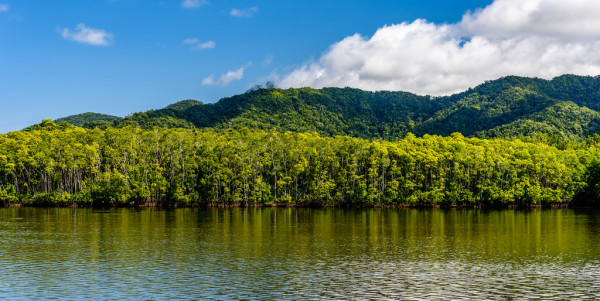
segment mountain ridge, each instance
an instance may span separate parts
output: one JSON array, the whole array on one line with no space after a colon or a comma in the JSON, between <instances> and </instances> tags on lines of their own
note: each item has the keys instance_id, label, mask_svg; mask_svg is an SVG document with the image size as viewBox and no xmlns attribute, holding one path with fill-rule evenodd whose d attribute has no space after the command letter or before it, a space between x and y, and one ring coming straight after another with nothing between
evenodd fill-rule
<instances>
[{"instance_id":1,"label":"mountain ridge","mask_svg":"<svg viewBox=\"0 0 600 301\"><path fill-rule=\"evenodd\" d=\"M156 126L171 128L202 128L216 130L251 128L301 132L315 132L327 136L344 135L362 138L392 140L404 137L409 132L419 136L430 134L447 136L454 132L459 132L466 136L483 138L528 136L539 132L564 138L579 139L600 131L600 76L561 75L550 80L515 76L508 76L484 83L461 93L439 97L423 96L403 91L381 91L373 92L350 88L297 88L282 89L270 88L252 89L242 94L223 98L216 102L207 104L194 100L185 100L170 105L162 109L133 113L121 119L107 120L93 120L82 125L88 128L95 128L134 126L148 129Z\"/></svg>"},{"instance_id":2,"label":"mountain ridge","mask_svg":"<svg viewBox=\"0 0 600 301\"><path fill-rule=\"evenodd\" d=\"M89 112L77 114L55 119L54 122L58 124L64 122L70 123L70 124L78 126L82 126L89 122L102 121L110 121L122 119L121 117L105 114Z\"/></svg>"}]
</instances>

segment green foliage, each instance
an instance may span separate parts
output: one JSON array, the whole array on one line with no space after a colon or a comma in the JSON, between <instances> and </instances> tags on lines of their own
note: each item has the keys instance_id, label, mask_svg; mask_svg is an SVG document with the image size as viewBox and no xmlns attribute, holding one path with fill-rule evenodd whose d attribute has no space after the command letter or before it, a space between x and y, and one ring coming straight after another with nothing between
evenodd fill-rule
<instances>
[{"instance_id":1,"label":"green foliage","mask_svg":"<svg viewBox=\"0 0 600 301\"><path fill-rule=\"evenodd\" d=\"M597 206L600 202L600 162L598 158L594 158L592 162L588 166L584 176L585 186L582 190L576 197L573 202L578 205L595 205Z\"/></svg>"},{"instance_id":2,"label":"green foliage","mask_svg":"<svg viewBox=\"0 0 600 301\"><path fill-rule=\"evenodd\" d=\"M426 135L420 138L411 134L394 142L381 140L373 141L345 136L323 137L316 133L279 132L243 129L216 132L185 129L142 129L133 127L98 129L85 129L71 126L61 127L45 121L37 130L13 132L0 136L0 200L5 204L106 206L157 205L267 205L272 204L338 206L456 206L554 205L567 203L586 186L594 185L594 158L598 158L598 134L582 143L555 141L562 149L537 141L467 138L457 132L448 137Z\"/></svg>"},{"instance_id":3,"label":"green foliage","mask_svg":"<svg viewBox=\"0 0 600 301\"><path fill-rule=\"evenodd\" d=\"M192 107L204 104L201 101L190 99L187 100L183 100L170 105L164 108L166 110L184 111Z\"/></svg>"},{"instance_id":4,"label":"green foliage","mask_svg":"<svg viewBox=\"0 0 600 301\"><path fill-rule=\"evenodd\" d=\"M529 119L522 119L484 131L477 133L481 137L510 137L514 138L522 136L533 136L541 134L555 135L564 138L577 140L587 136L592 135L599 130L600 117L600 113L584 107L580 107L572 102L560 102L541 111L530 116Z\"/></svg>"},{"instance_id":5,"label":"green foliage","mask_svg":"<svg viewBox=\"0 0 600 301\"><path fill-rule=\"evenodd\" d=\"M529 136L539 133L558 135L564 138L582 140L587 136L600 131L600 114L595 110L600 110L600 78L565 75L549 81L540 79L511 76L488 82L465 92L445 97L420 96L403 92L371 92L348 88L300 89L251 89L246 93L223 99L213 104L207 104L194 100L184 100L161 109L132 114L123 119L86 121L85 127L92 128L124 127L129 126L151 129L155 127L174 128L199 128L218 131L247 128L267 130L305 132L316 132L323 136L344 135L368 139L396 140L411 132L419 136L430 134L446 136L458 131L469 137L512 137Z\"/></svg>"},{"instance_id":6,"label":"green foliage","mask_svg":"<svg viewBox=\"0 0 600 301\"><path fill-rule=\"evenodd\" d=\"M403 92L370 92L347 88L343 89L329 88L318 90L308 88L283 90L270 88L253 90L241 95L223 99L213 104L203 104L195 101L175 104L160 110L132 114L124 119L115 121L109 124L90 123L85 126L89 128L97 127L104 128L108 126L117 127L132 126L150 129L155 126L173 128L206 128L214 130L238 129L247 128L269 130L304 132L317 132L325 136L346 135L355 137L397 139L404 136L417 124L445 106L444 99L434 99Z\"/></svg>"},{"instance_id":7,"label":"green foliage","mask_svg":"<svg viewBox=\"0 0 600 301\"><path fill-rule=\"evenodd\" d=\"M261 205L269 204L346 206L415 205L469 206L546 205L566 204L577 197L597 203L600 168L597 160L600 141L600 78L565 75L549 81L535 78L506 77L448 97L431 97L402 92L370 92L347 88L256 89L209 104L193 100L182 101L162 109L133 114L121 119L85 119L85 130L63 122L59 124L47 119L21 132L13 132L0 136L0 201L5 203L112 206L119 205Z\"/></svg>"},{"instance_id":8,"label":"green foliage","mask_svg":"<svg viewBox=\"0 0 600 301\"><path fill-rule=\"evenodd\" d=\"M86 123L90 123L100 121L112 121L121 119L121 117L97 113L89 112L70 116L61 118L54 120L55 123L59 124L63 122L66 122L70 124L78 126L82 126L86 124Z\"/></svg>"}]
</instances>

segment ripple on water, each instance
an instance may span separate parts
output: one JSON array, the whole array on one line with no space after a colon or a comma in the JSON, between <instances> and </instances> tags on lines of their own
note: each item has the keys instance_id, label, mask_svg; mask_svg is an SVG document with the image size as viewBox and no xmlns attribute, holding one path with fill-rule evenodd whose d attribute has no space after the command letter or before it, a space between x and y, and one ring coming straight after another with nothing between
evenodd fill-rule
<instances>
[{"instance_id":1,"label":"ripple on water","mask_svg":"<svg viewBox=\"0 0 600 301\"><path fill-rule=\"evenodd\" d=\"M472 225L472 216L463 212L377 211L354 212L311 210L278 211L277 220L273 218L273 210L241 211L236 209L224 210L108 211L102 214L86 214L85 210L39 212L33 209L26 211L28 218L21 218L18 210L0 217L0 297L17 300L46 299L207 299L220 300L243 299L254 300L277 299L348 299L413 300L534 299L553 300L576 299L600 299L600 260L593 247L597 245L600 231L589 231L596 225L582 217L562 219L537 213L515 213L489 214Z\"/></svg>"}]
</instances>

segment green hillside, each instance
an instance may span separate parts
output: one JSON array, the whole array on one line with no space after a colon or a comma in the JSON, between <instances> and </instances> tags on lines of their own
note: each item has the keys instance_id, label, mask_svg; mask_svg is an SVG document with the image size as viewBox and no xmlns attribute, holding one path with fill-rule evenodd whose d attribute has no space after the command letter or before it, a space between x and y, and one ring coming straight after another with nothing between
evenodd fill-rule
<instances>
[{"instance_id":1,"label":"green hillside","mask_svg":"<svg viewBox=\"0 0 600 301\"><path fill-rule=\"evenodd\" d=\"M552 135L557 135L563 138L583 138L591 134L600 132L599 116L598 112L592 109L600 110L600 78L564 75L550 81L534 78L527 78L511 76L488 82L468 91L449 97L451 105L437 113L430 119L419 125L414 133L448 135L454 132L460 132L467 136L492 137L510 137L527 136L537 133L544 133Z\"/></svg>"},{"instance_id":2,"label":"green hillside","mask_svg":"<svg viewBox=\"0 0 600 301\"><path fill-rule=\"evenodd\" d=\"M260 206L264 205L377 206L403 206L560 207L568 205L600 205L600 92L600 77L582 77L565 75L549 81L535 78L505 77L448 97L431 97L402 92L371 92L347 88L257 89L210 104L187 99L162 109L132 114L122 119L90 121L82 128L65 123L57 124L48 119L25 130L0 135L0 205L127 206Z\"/></svg>"},{"instance_id":3,"label":"green hillside","mask_svg":"<svg viewBox=\"0 0 600 301\"><path fill-rule=\"evenodd\" d=\"M600 113L585 107L581 107L570 101L560 102L541 111L530 115L528 119L521 119L487 130L477 133L481 137L509 137L530 136L541 133L572 139L576 139L580 137L586 137L598 132L600 125Z\"/></svg>"},{"instance_id":4,"label":"green hillside","mask_svg":"<svg viewBox=\"0 0 600 301\"><path fill-rule=\"evenodd\" d=\"M100 121L113 121L123 119L120 117L97 113L87 112L81 114L73 115L61 118L54 120L54 122L58 124L64 122L66 122L78 126L82 126L87 123L95 122Z\"/></svg>"},{"instance_id":5,"label":"green hillside","mask_svg":"<svg viewBox=\"0 0 600 301\"><path fill-rule=\"evenodd\" d=\"M162 109L132 114L122 119L86 122L85 127L116 127L133 126L148 129L154 127L177 128L204 128L213 130L249 128L254 129L303 132L316 132L324 136L344 135L361 138L395 140L411 132L417 135L434 134L446 136L457 131L468 137L509 137L528 136L538 132L568 138L582 139L591 134L600 132L599 114L600 104L600 78L565 75L549 80L511 76L488 82L459 94L443 97L421 96L405 92L372 92L349 88L299 89L260 89L222 99L212 105L193 100L185 100Z\"/></svg>"}]
</instances>

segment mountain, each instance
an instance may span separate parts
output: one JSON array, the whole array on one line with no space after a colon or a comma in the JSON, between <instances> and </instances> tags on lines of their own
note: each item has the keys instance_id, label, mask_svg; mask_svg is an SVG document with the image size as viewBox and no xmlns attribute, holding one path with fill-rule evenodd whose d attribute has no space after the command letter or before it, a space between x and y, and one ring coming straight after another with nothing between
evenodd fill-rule
<instances>
[{"instance_id":1,"label":"mountain","mask_svg":"<svg viewBox=\"0 0 600 301\"><path fill-rule=\"evenodd\" d=\"M81 114L73 115L61 118L60 118L53 121L58 124L64 122L66 122L78 126L83 126L84 124L99 121L113 121L123 119L120 117L97 113L87 112Z\"/></svg>"},{"instance_id":2,"label":"mountain","mask_svg":"<svg viewBox=\"0 0 600 301\"><path fill-rule=\"evenodd\" d=\"M100 120L87 123L83 126L90 128L98 127L102 128L111 127L120 127L131 126L149 129L153 127L176 128L194 128L195 126L190 122L182 118L177 117L179 114L194 107L203 105L202 101L192 100L183 100L158 110L150 110L146 112L139 112L129 115L124 118L110 121Z\"/></svg>"},{"instance_id":3,"label":"mountain","mask_svg":"<svg viewBox=\"0 0 600 301\"><path fill-rule=\"evenodd\" d=\"M558 135L564 138L582 138L594 133L600 132L600 116L596 110L600 110L600 77L585 77L566 75L548 81L535 78L507 77L494 81L488 82L462 93L448 97L450 106L438 112L433 116L418 126L415 132L421 134L437 134L446 136L454 132L461 132L464 136L492 137L509 137L528 136L537 132L541 132L552 135Z\"/></svg>"},{"instance_id":4,"label":"mountain","mask_svg":"<svg viewBox=\"0 0 600 301\"><path fill-rule=\"evenodd\" d=\"M490 81L461 93L443 97L420 96L412 93L383 91L371 92L348 88L298 89L279 89L271 88L251 89L246 93L222 99L216 103L208 104L193 100L184 100L161 109L132 114L122 119L86 122L85 127L123 127L128 125L145 128L160 127L183 128L206 128L214 130L250 128L273 129L280 131L315 132L325 136L345 135L363 138L392 140L403 137L410 132L420 136L426 134L449 135L454 132L459 132L468 137L511 137L528 136L539 133L568 138L580 139L600 131L600 77L565 75L550 80L512 76Z\"/></svg>"},{"instance_id":5,"label":"mountain","mask_svg":"<svg viewBox=\"0 0 600 301\"><path fill-rule=\"evenodd\" d=\"M171 106L158 110L132 114L121 120L116 120L109 124L114 127L121 127L131 125L147 128L155 126L168 127L191 127L221 129L233 128L237 129L244 128L275 129L283 131L314 132L329 136L344 135L367 138L401 137L413 129L414 125L447 106L444 99L435 99L404 92L370 92L348 88L340 89L336 88L314 89L308 88L283 90L270 88L271 89L260 89L223 99L213 104L200 104L183 109L175 109ZM97 123L89 123L87 127L99 126Z\"/></svg>"},{"instance_id":6,"label":"mountain","mask_svg":"<svg viewBox=\"0 0 600 301\"><path fill-rule=\"evenodd\" d=\"M186 100L183 100L170 105L164 108L163 110L183 111L195 106L201 105L203 104L201 101L190 99Z\"/></svg>"},{"instance_id":7,"label":"mountain","mask_svg":"<svg viewBox=\"0 0 600 301\"><path fill-rule=\"evenodd\" d=\"M485 137L508 137L531 136L541 133L553 136L559 136L564 138L575 139L586 137L599 132L600 126L600 113L585 107L581 107L570 101L560 102L541 111L530 115L527 119L519 119L507 124L501 125L478 133L478 136Z\"/></svg>"}]
</instances>

